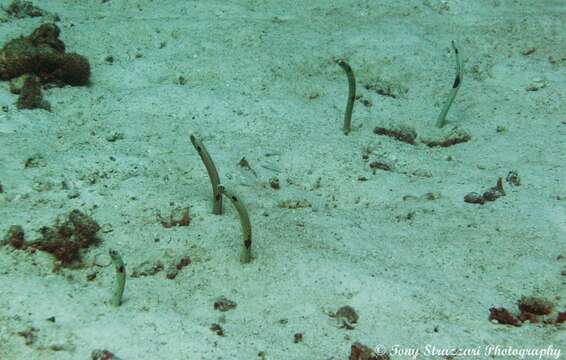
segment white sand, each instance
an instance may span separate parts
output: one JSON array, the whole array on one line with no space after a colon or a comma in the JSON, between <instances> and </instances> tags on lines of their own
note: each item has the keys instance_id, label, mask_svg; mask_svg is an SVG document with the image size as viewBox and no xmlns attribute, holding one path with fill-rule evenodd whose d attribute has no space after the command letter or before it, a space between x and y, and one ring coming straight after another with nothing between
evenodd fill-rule
<instances>
[{"instance_id":1,"label":"white sand","mask_svg":"<svg viewBox=\"0 0 566 360\"><path fill-rule=\"evenodd\" d=\"M274 1L74 1L52 0L33 3L60 16L59 26L68 51L86 55L92 66L91 86L56 88L44 92L53 110L19 111L5 81L0 88L0 143L0 237L15 223L24 227L28 241L39 237L37 231L75 208L87 212L109 232L98 232L104 242L83 254L86 262L107 263L110 247L121 252L130 273L144 262L164 262L166 269L154 275L128 279L123 306L114 309L109 304L114 284L113 267L52 271L54 260L49 254L0 248L0 359L88 359L94 349L109 349L122 359L347 359L354 340L372 347L382 344L397 360L411 357L394 354L393 345L406 349L481 349L481 355L454 358L492 358L484 352L489 344L519 350L566 349L566 325L529 324L518 327L493 324L488 319L490 307L506 307L515 314L521 296L540 296L556 304L550 319L566 309L566 209L566 31L566 5L562 0L388 1ZM253 223L255 260L250 265L240 265L241 232L235 209L226 201L224 216L211 215L211 187L204 168L188 137L192 131L202 137L217 165L223 182L243 198ZM430 148L419 142L415 147L372 132L376 125L391 128L401 125L413 127L421 138L440 138L456 127L472 136L469 142L446 148ZM454 78L453 38L458 41L465 64L465 79L442 131L433 126ZM355 104L351 136L341 133L347 90L346 76L333 60L346 58L356 73L360 98ZM485 191L514 169L520 176L521 186L504 185L507 195L482 206L463 202L466 193ZM45 18L28 18L0 23L1 41L31 33ZM326 313L345 305L353 306L361 316L355 330L339 329ZM157 211L167 216L176 207L190 207L191 226L165 229L156 218ZM174 280L166 279L167 268L182 255L193 260ZM398 98L383 96L363 87L379 81L394 85ZM238 303L235 309L223 313L212 308L220 295ZM312 206L296 210L277 206L286 201L305 201ZM372 161L389 163L394 171L370 170ZM40 154L39 166L24 169L26 159ZM245 156L257 176L237 164ZM282 189L271 189L268 179L278 176ZM226 334L218 337L209 327L217 322ZM20 332L31 332L36 336L27 344ZM293 343L294 333L303 333L303 342ZM433 201L422 198L428 192L440 196ZM124 137L112 143L106 139L118 133ZM366 161L361 158L367 148L374 150ZM85 278L97 270L94 282ZM533 84L541 89L526 91Z\"/></svg>"}]
</instances>

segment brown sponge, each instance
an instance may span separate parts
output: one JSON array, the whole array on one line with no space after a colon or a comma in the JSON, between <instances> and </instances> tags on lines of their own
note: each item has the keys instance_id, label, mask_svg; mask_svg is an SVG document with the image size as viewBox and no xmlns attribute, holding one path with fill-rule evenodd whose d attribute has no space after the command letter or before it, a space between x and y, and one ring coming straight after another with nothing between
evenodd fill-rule
<instances>
[{"instance_id":1,"label":"brown sponge","mask_svg":"<svg viewBox=\"0 0 566 360\"><path fill-rule=\"evenodd\" d=\"M74 86L86 85L90 77L90 66L88 61L85 57L75 53L65 53L65 43L59 39L60 29L54 23L48 23L40 26L28 36L24 36L8 41L0 51L0 80L8 81L26 75L32 75L35 82L35 76L41 85L52 84L59 86L69 85ZM37 101L31 104L40 105L35 107L23 106L17 106L21 108L46 108L45 102ZM33 90L38 93L41 98L41 90ZM21 100L22 103L28 103L28 101Z\"/></svg>"}]
</instances>

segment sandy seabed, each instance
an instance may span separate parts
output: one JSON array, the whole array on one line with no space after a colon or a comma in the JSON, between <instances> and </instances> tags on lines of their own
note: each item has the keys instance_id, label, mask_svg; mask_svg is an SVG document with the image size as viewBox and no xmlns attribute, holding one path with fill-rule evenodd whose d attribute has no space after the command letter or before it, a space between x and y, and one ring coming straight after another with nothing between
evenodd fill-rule
<instances>
[{"instance_id":1,"label":"sandy seabed","mask_svg":"<svg viewBox=\"0 0 566 360\"><path fill-rule=\"evenodd\" d=\"M39 230L77 208L100 224L100 244L82 252L82 267L61 267L45 252L0 247L0 359L89 359L94 350L106 349L121 359L252 359L347 360L354 341L389 353L392 359L565 358L566 325L554 321L566 307L566 2L557 0L351 1L116 1L49 1L34 1L35 5L56 16L67 50L87 56L93 70L89 86L54 88L43 91L52 110L17 110L7 81L0 85L0 237L13 225L21 225L29 242L39 237ZM212 215L211 186L205 168L189 139L191 132L204 141L219 170L221 181L243 200L253 227L253 262L240 264L241 232L236 209L226 201L223 215ZM513 326L489 321L490 308L505 308L518 317L517 301L534 296L552 304L551 312ZM453 40L457 41L464 67L463 83L442 129L433 126L454 81ZM337 59L348 60L357 78L357 96L349 136L341 131L348 86ZM3 13L0 32L3 42L27 34L51 17L14 18ZM128 276L122 306L110 306L115 274L108 256L109 248L122 254ZM505 195L483 205L464 202L467 193L488 191L501 177ZM178 208L189 208L190 225L165 227L162 220ZM347 304L360 316L352 330L330 315ZM373 132L376 127L417 133L414 145ZM465 135L468 141L447 147L429 147L427 142ZM222 296L237 305L225 312L214 306ZM183 257L191 262L175 272Z\"/></svg>"}]
</instances>

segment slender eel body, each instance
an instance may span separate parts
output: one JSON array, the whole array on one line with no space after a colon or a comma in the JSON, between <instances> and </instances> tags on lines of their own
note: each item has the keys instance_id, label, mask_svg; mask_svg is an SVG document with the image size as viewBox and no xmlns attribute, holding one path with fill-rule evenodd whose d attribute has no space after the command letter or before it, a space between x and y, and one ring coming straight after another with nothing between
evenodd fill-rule
<instances>
[{"instance_id":1,"label":"slender eel body","mask_svg":"<svg viewBox=\"0 0 566 360\"><path fill-rule=\"evenodd\" d=\"M346 74L348 79L349 89L348 99L344 117L344 121L343 130L347 136L351 130L351 121L353 108L356 95L356 84L354 74L349 64L343 60L339 60L338 65L344 70Z\"/></svg>"},{"instance_id":2,"label":"slender eel body","mask_svg":"<svg viewBox=\"0 0 566 360\"><path fill-rule=\"evenodd\" d=\"M197 151L206 168L212 185L213 199L213 214L219 215L222 214L222 196L218 190L218 186L220 183L218 172L210 156L203 143L192 134L191 133L190 138L193 145Z\"/></svg>"},{"instance_id":3,"label":"slender eel body","mask_svg":"<svg viewBox=\"0 0 566 360\"><path fill-rule=\"evenodd\" d=\"M126 273L125 266L121 257L115 250L109 250L109 254L115 267L116 271L116 283L111 302L112 306L117 307L121 305L122 301L122 297L124 292L126 280Z\"/></svg>"},{"instance_id":4,"label":"slender eel body","mask_svg":"<svg viewBox=\"0 0 566 360\"><path fill-rule=\"evenodd\" d=\"M228 197L238 212L242 229L243 243L243 248L241 253L240 260L243 263L249 263L252 258L251 252L252 240L252 232L251 225L248 214L246 209L238 197L226 189L223 185L219 185L218 188L220 193Z\"/></svg>"},{"instance_id":5,"label":"slender eel body","mask_svg":"<svg viewBox=\"0 0 566 360\"><path fill-rule=\"evenodd\" d=\"M445 125L446 121L446 116L454 100L463 80L463 67L461 57L458 49L454 41L452 41L452 47L454 51L455 55L456 63L456 76L453 84L448 98L439 115L436 122L436 127L441 128Z\"/></svg>"}]
</instances>

